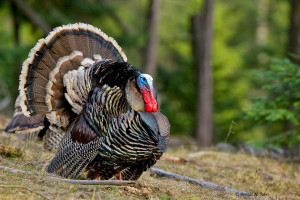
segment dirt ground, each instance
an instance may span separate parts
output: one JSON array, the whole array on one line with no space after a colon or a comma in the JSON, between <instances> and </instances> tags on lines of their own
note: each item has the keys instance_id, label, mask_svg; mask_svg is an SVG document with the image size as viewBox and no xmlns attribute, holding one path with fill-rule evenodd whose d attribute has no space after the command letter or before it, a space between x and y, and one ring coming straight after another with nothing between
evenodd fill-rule
<instances>
[{"instance_id":1,"label":"dirt ground","mask_svg":"<svg viewBox=\"0 0 300 200\"><path fill-rule=\"evenodd\" d=\"M242 152L230 153L215 151L213 148L200 151L198 148L181 146L176 148L169 148L161 160L156 163L155 167L175 173L212 183L259 195L262 197L244 197L222 190L213 190L191 183L184 181L179 181L169 178L164 178L155 176L151 176L149 171L145 172L139 180L145 183L141 186L93 186L72 184L50 179L44 176L45 172L43 164L48 163L54 154L43 149L41 141L26 141L14 135L0 134L0 144L8 145L17 147L20 151L21 155L16 154L11 156L0 155L0 166L9 167L33 173L33 174L12 173L0 168L0 199L164 199L271 199L300 199L300 161L286 161L248 155ZM168 158L183 158L180 162L176 162L168 160ZM79 178L85 179L84 174Z\"/></svg>"}]
</instances>

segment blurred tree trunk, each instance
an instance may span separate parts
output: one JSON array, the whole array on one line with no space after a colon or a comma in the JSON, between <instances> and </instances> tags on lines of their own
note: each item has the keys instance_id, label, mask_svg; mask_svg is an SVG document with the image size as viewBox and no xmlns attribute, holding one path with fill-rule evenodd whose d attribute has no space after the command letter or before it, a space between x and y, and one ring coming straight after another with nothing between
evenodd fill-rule
<instances>
[{"instance_id":1,"label":"blurred tree trunk","mask_svg":"<svg viewBox=\"0 0 300 200\"><path fill-rule=\"evenodd\" d=\"M13 21L14 35L14 37L15 45L18 46L20 45L20 41L19 30L20 20L18 19L20 19L18 15L17 9L14 3L11 3L11 9Z\"/></svg>"},{"instance_id":2,"label":"blurred tree trunk","mask_svg":"<svg viewBox=\"0 0 300 200\"><path fill-rule=\"evenodd\" d=\"M212 75L211 58L212 36L212 20L213 4L213 0L205 0L202 15L194 15L192 19L193 45L194 56L197 69L197 98L196 121L196 130L197 144L200 146L208 146L212 144L213 140L213 122L212 115L213 111L212 104L213 103L212 96Z\"/></svg>"},{"instance_id":3,"label":"blurred tree trunk","mask_svg":"<svg viewBox=\"0 0 300 200\"><path fill-rule=\"evenodd\" d=\"M266 44L268 40L268 23L267 16L269 8L269 2L264 0L258 0L257 3L257 15L256 20L257 24L256 31L256 43L259 45L266 45Z\"/></svg>"},{"instance_id":4,"label":"blurred tree trunk","mask_svg":"<svg viewBox=\"0 0 300 200\"><path fill-rule=\"evenodd\" d=\"M295 55L299 56L299 45L300 25L300 1L298 0L291 0L290 7L290 23L288 39L287 51L288 57L293 63L300 65L300 59L298 58L294 58L293 55ZM283 131L288 131L296 127L293 124L290 120L285 120L284 124ZM290 110L294 110L294 109L293 105L290 105Z\"/></svg>"},{"instance_id":5,"label":"blurred tree trunk","mask_svg":"<svg viewBox=\"0 0 300 200\"><path fill-rule=\"evenodd\" d=\"M41 29L44 33L44 35L47 35L51 30L52 29L50 25L36 12L35 11L26 1L22 0L12 0L12 1L21 13L26 17L36 26Z\"/></svg>"},{"instance_id":6,"label":"blurred tree trunk","mask_svg":"<svg viewBox=\"0 0 300 200\"><path fill-rule=\"evenodd\" d=\"M131 33L131 29L128 24L125 24L122 19L118 16L116 12L113 10L110 14L113 20L118 24L120 28L123 32L124 34L129 35ZM109 6L108 4L108 0L98 0L98 2L104 6Z\"/></svg>"},{"instance_id":7,"label":"blurred tree trunk","mask_svg":"<svg viewBox=\"0 0 300 200\"><path fill-rule=\"evenodd\" d=\"M287 48L288 54L292 54L299 55L299 43L300 25L300 1L298 0L291 0L290 9L291 7L290 16L290 24L289 31L288 46ZM291 61L297 64L300 64L300 63L299 59L292 58L294 57L290 55L288 55Z\"/></svg>"},{"instance_id":8,"label":"blurred tree trunk","mask_svg":"<svg viewBox=\"0 0 300 200\"><path fill-rule=\"evenodd\" d=\"M160 8L160 0L150 0L149 9L147 18L147 22L148 38L145 48L143 66L143 70L144 72L150 74L154 79L155 75L157 66L157 47L159 42L158 33L159 12Z\"/></svg>"},{"instance_id":9,"label":"blurred tree trunk","mask_svg":"<svg viewBox=\"0 0 300 200\"><path fill-rule=\"evenodd\" d=\"M10 3L11 9L11 11L13 22L14 36L15 48L19 48L20 44L20 36L19 32L20 22L20 14L16 6L13 2ZM17 86L19 81L19 76L21 72L22 66L22 62L19 57L16 57L17 61L15 73L15 82ZM10 94L13 98L14 100L18 95L18 90L11 92L11 94Z\"/></svg>"}]
</instances>

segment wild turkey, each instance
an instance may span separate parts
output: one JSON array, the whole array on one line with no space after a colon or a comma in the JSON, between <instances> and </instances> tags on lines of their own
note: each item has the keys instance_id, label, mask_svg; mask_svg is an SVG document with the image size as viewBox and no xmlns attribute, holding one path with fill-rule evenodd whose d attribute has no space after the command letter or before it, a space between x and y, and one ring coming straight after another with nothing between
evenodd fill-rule
<instances>
[{"instance_id":1,"label":"wild turkey","mask_svg":"<svg viewBox=\"0 0 300 200\"><path fill-rule=\"evenodd\" d=\"M151 76L142 72L128 63L125 55L115 41L93 26L79 23L59 27L50 33L45 39L41 39L31 51L28 58L23 64L19 87L20 93L20 99L19 104L22 109L23 114L30 118L38 114L46 117L40 121L49 121L50 126L43 126L47 131L46 136L47 140L57 144L63 136L59 146L58 152L49 165L48 172L57 174L66 177L76 178L84 169L88 169L88 177L93 179L97 178L108 179L117 174L124 179L138 179L143 172L157 161L166 149L169 137L170 124L165 116L159 112L156 93L153 85Z\"/></svg>"}]
</instances>

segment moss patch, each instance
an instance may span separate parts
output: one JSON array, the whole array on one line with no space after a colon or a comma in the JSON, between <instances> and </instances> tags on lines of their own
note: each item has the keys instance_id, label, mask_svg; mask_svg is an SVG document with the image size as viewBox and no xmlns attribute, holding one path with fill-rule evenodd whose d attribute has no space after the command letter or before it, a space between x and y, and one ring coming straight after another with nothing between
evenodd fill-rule
<instances>
[{"instance_id":1,"label":"moss patch","mask_svg":"<svg viewBox=\"0 0 300 200\"><path fill-rule=\"evenodd\" d=\"M0 145L0 155L2 155L8 157L20 157L22 154L20 150L20 149L14 147L1 144Z\"/></svg>"}]
</instances>

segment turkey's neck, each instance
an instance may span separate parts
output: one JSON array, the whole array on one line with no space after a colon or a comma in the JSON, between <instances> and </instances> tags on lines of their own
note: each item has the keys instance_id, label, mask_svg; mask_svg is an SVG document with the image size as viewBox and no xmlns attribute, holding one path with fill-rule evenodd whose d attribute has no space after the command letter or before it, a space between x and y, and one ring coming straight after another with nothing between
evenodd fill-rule
<instances>
[{"instance_id":1,"label":"turkey's neck","mask_svg":"<svg viewBox=\"0 0 300 200\"><path fill-rule=\"evenodd\" d=\"M144 111L145 109L145 103L142 94L138 91L136 81L134 80L129 80L126 85L125 89L126 93L126 98L131 108L136 111Z\"/></svg>"}]
</instances>

